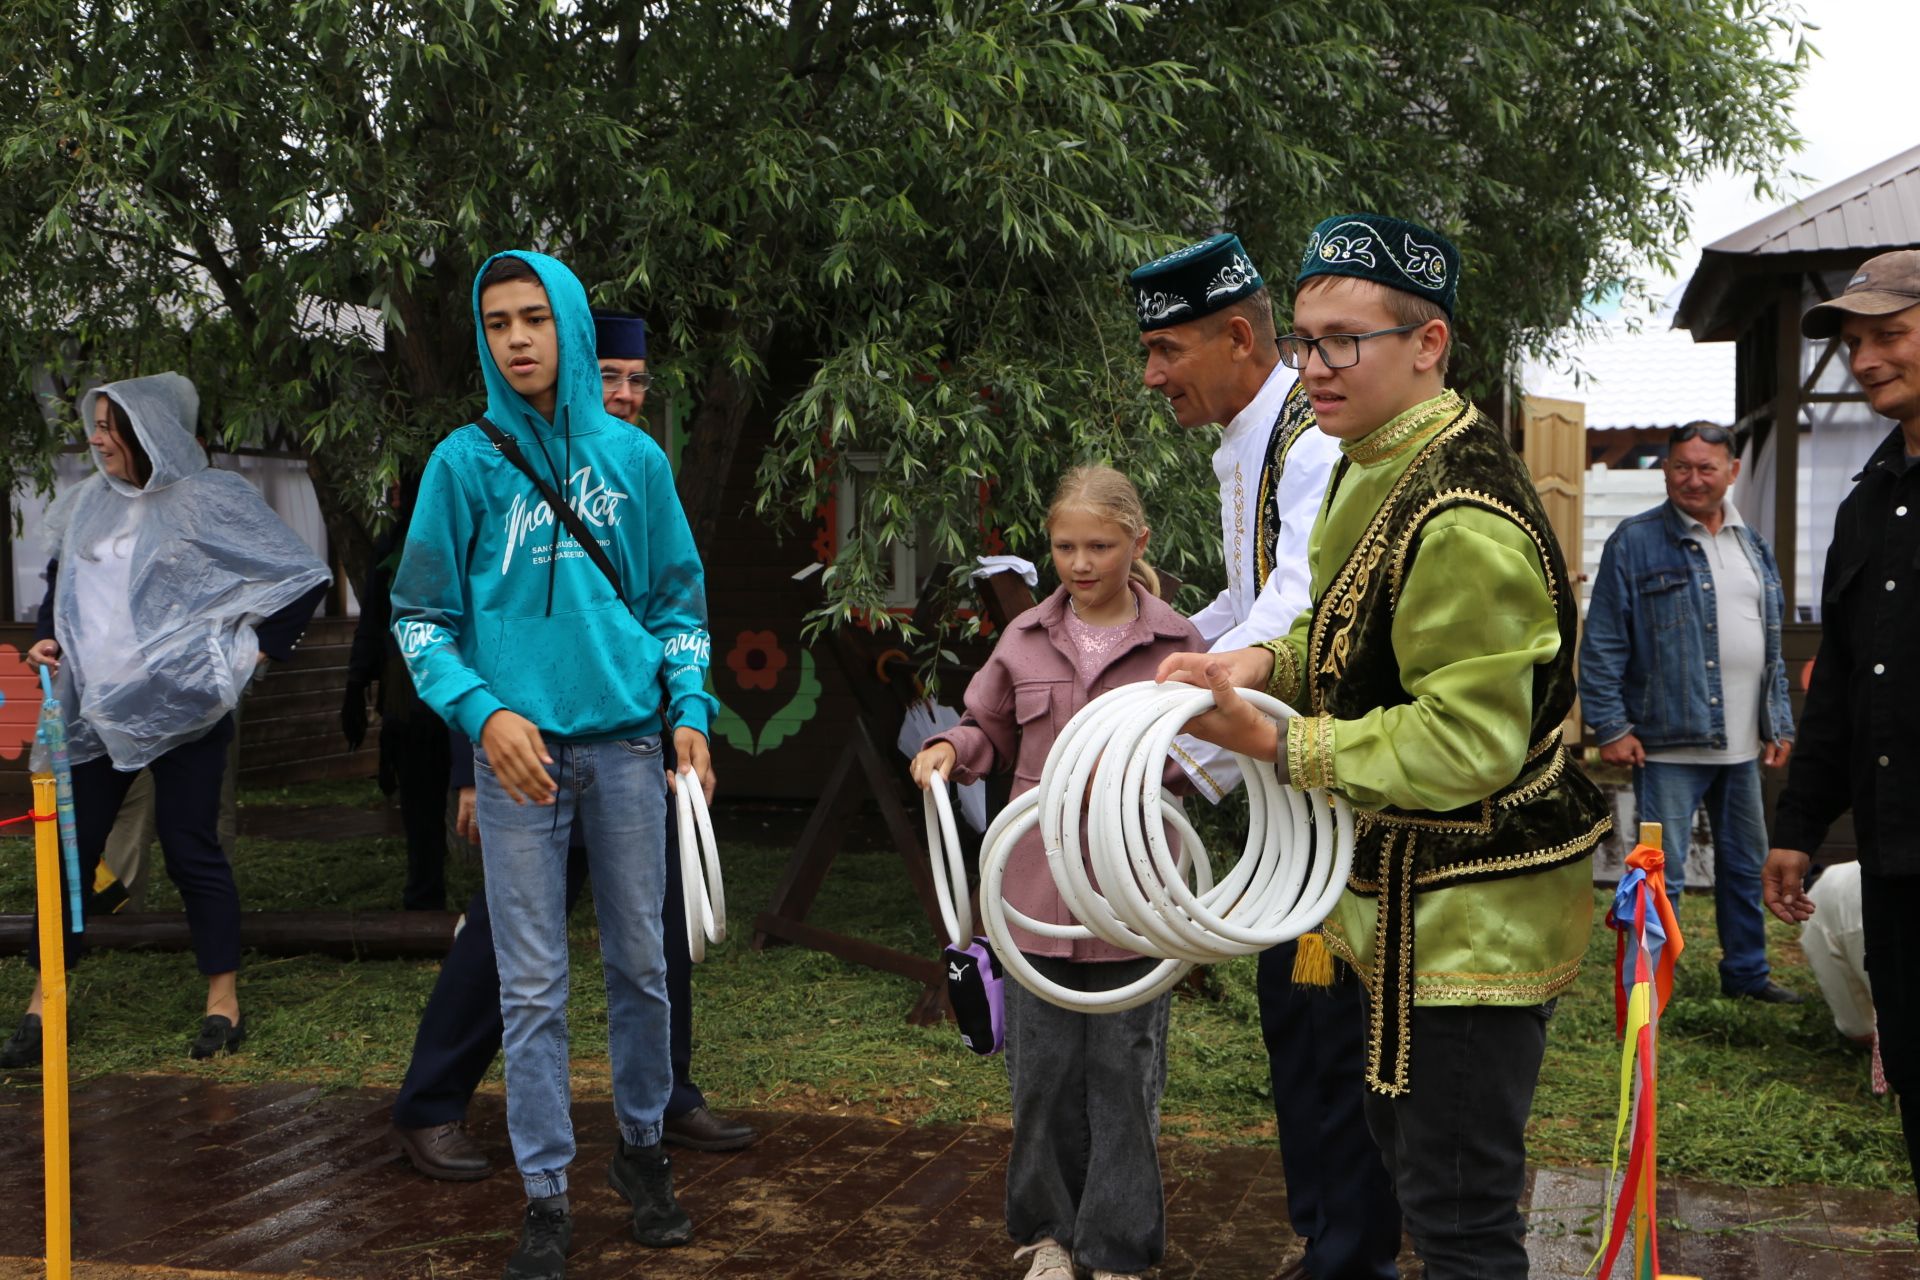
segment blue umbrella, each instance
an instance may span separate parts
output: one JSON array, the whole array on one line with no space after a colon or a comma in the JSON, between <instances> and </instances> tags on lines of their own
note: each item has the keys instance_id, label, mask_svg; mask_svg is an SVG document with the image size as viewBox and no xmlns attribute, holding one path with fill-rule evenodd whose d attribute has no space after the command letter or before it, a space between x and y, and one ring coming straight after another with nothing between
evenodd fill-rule
<instances>
[{"instance_id":1,"label":"blue umbrella","mask_svg":"<svg viewBox=\"0 0 1920 1280\"><path fill-rule=\"evenodd\" d=\"M48 669L43 665L39 671L44 696L37 734L46 747L56 785L57 823L65 860L72 933L84 932L71 772L63 715Z\"/></svg>"}]
</instances>

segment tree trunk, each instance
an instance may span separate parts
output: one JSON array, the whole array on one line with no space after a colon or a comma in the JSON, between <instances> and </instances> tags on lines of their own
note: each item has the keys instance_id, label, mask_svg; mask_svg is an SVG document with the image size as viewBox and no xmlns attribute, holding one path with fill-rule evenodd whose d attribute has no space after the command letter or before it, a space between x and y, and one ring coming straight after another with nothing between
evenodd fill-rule
<instances>
[{"instance_id":1,"label":"tree trunk","mask_svg":"<svg viewBox=\"0 0 1920 1280\"><path fill-rule=\"evenodd\" d=\"M724 365L715 368L707 379L688 429L689 436L677 481L678 492L697 546L709 546L715 532L737 447L752 402L748 388Z\"/></svg>"},{"instance_id":2,"label":"tree trunk","mask_svg":"<svg viewBox=\"0 0 1920 1280\"><path fill-rule=\"evenodd\" d=\"M364 583L371 565L373 538L366 522L346 499L335 481L331 465L317 454L308 453L308 472L328 535L334 568L345 576L345 582L357 592Z\"/></svg>"}]
</instances>

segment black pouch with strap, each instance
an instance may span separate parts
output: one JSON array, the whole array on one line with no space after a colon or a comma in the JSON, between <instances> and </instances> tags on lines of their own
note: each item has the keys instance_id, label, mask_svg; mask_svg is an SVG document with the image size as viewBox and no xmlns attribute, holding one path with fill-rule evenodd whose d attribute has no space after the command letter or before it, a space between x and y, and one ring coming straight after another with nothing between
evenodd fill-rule
<instances>
[{"instance_id":1,"label":"black pouch with strap","mask_svg":"<svg viewBox=\"0 0 1920 1280\"><path fill-rule=\"evenodd\" d=\"M490 421L484 414L475 420L498 451L535 485L552 512L608 580L619 600L625 605L626 598L618 572L606 551L592 535L578 514L550 482L533 468L516 441Z\"/></svg>"}]
</instances>

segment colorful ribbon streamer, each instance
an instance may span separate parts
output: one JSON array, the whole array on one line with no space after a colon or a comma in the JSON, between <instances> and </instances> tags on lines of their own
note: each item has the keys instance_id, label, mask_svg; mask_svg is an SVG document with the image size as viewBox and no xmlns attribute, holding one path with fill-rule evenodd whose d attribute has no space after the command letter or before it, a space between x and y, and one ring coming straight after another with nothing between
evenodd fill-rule
<instances>
[{"instance_id":1,"label":"colorful ribbon streamer","mask_svg":"<svg viewBox=\"0 0 1920 1280\"><path fill-rule=\"evenodd\" d=\"M1627 1166L1618 1197L1602 1227L1603 1244L1588 1272L1610 1277L1630 1224L1635 1242L1630 1274L1636 1280L1658 1280L1660 1272L1655 1210L1657 1154L1657 1031L1659 1018L1671 996L1675 963L1685 946L1665 888L1663 852L1656 848L1638 844L1627 857L1627 868L1606 919L1618 933L1615 992L1617 1032L1623 1045L1620 1073L1620 1098L1608 1191L1620 1176L1620 1145L1631 1124Z\"/></svg>"},{"instance_id":2,"label":"colorful ribbon streamer","mask_svg":"<svg viewBox=\"0 0 1920 1280\"><path fill-rule=\"evenodd\" d=\"M80 934L84 929L71 770L62 711L47 668L43 666L38 670L44 696L37 732L46 747L49 765L55 780L58 830L63 851L69 900L70 932Z\"/></svg>"}]
</instances>

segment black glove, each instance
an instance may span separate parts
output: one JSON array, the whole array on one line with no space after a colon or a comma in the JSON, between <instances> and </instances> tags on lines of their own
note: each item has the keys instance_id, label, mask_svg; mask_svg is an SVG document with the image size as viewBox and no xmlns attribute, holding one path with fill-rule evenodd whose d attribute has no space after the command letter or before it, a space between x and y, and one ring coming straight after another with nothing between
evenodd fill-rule
<instances>
[{"instance_id":1,"label":"black glove","mask_svg":"<svg viewBox=\"0 0 1920 1280\"><path fill-rule=\"evenodd\" d=\"M358 750L364 740L367 728L367 684L351 680L346 686L340 713L341 728L350 750Z\"/></svg>"}]
</instances>

